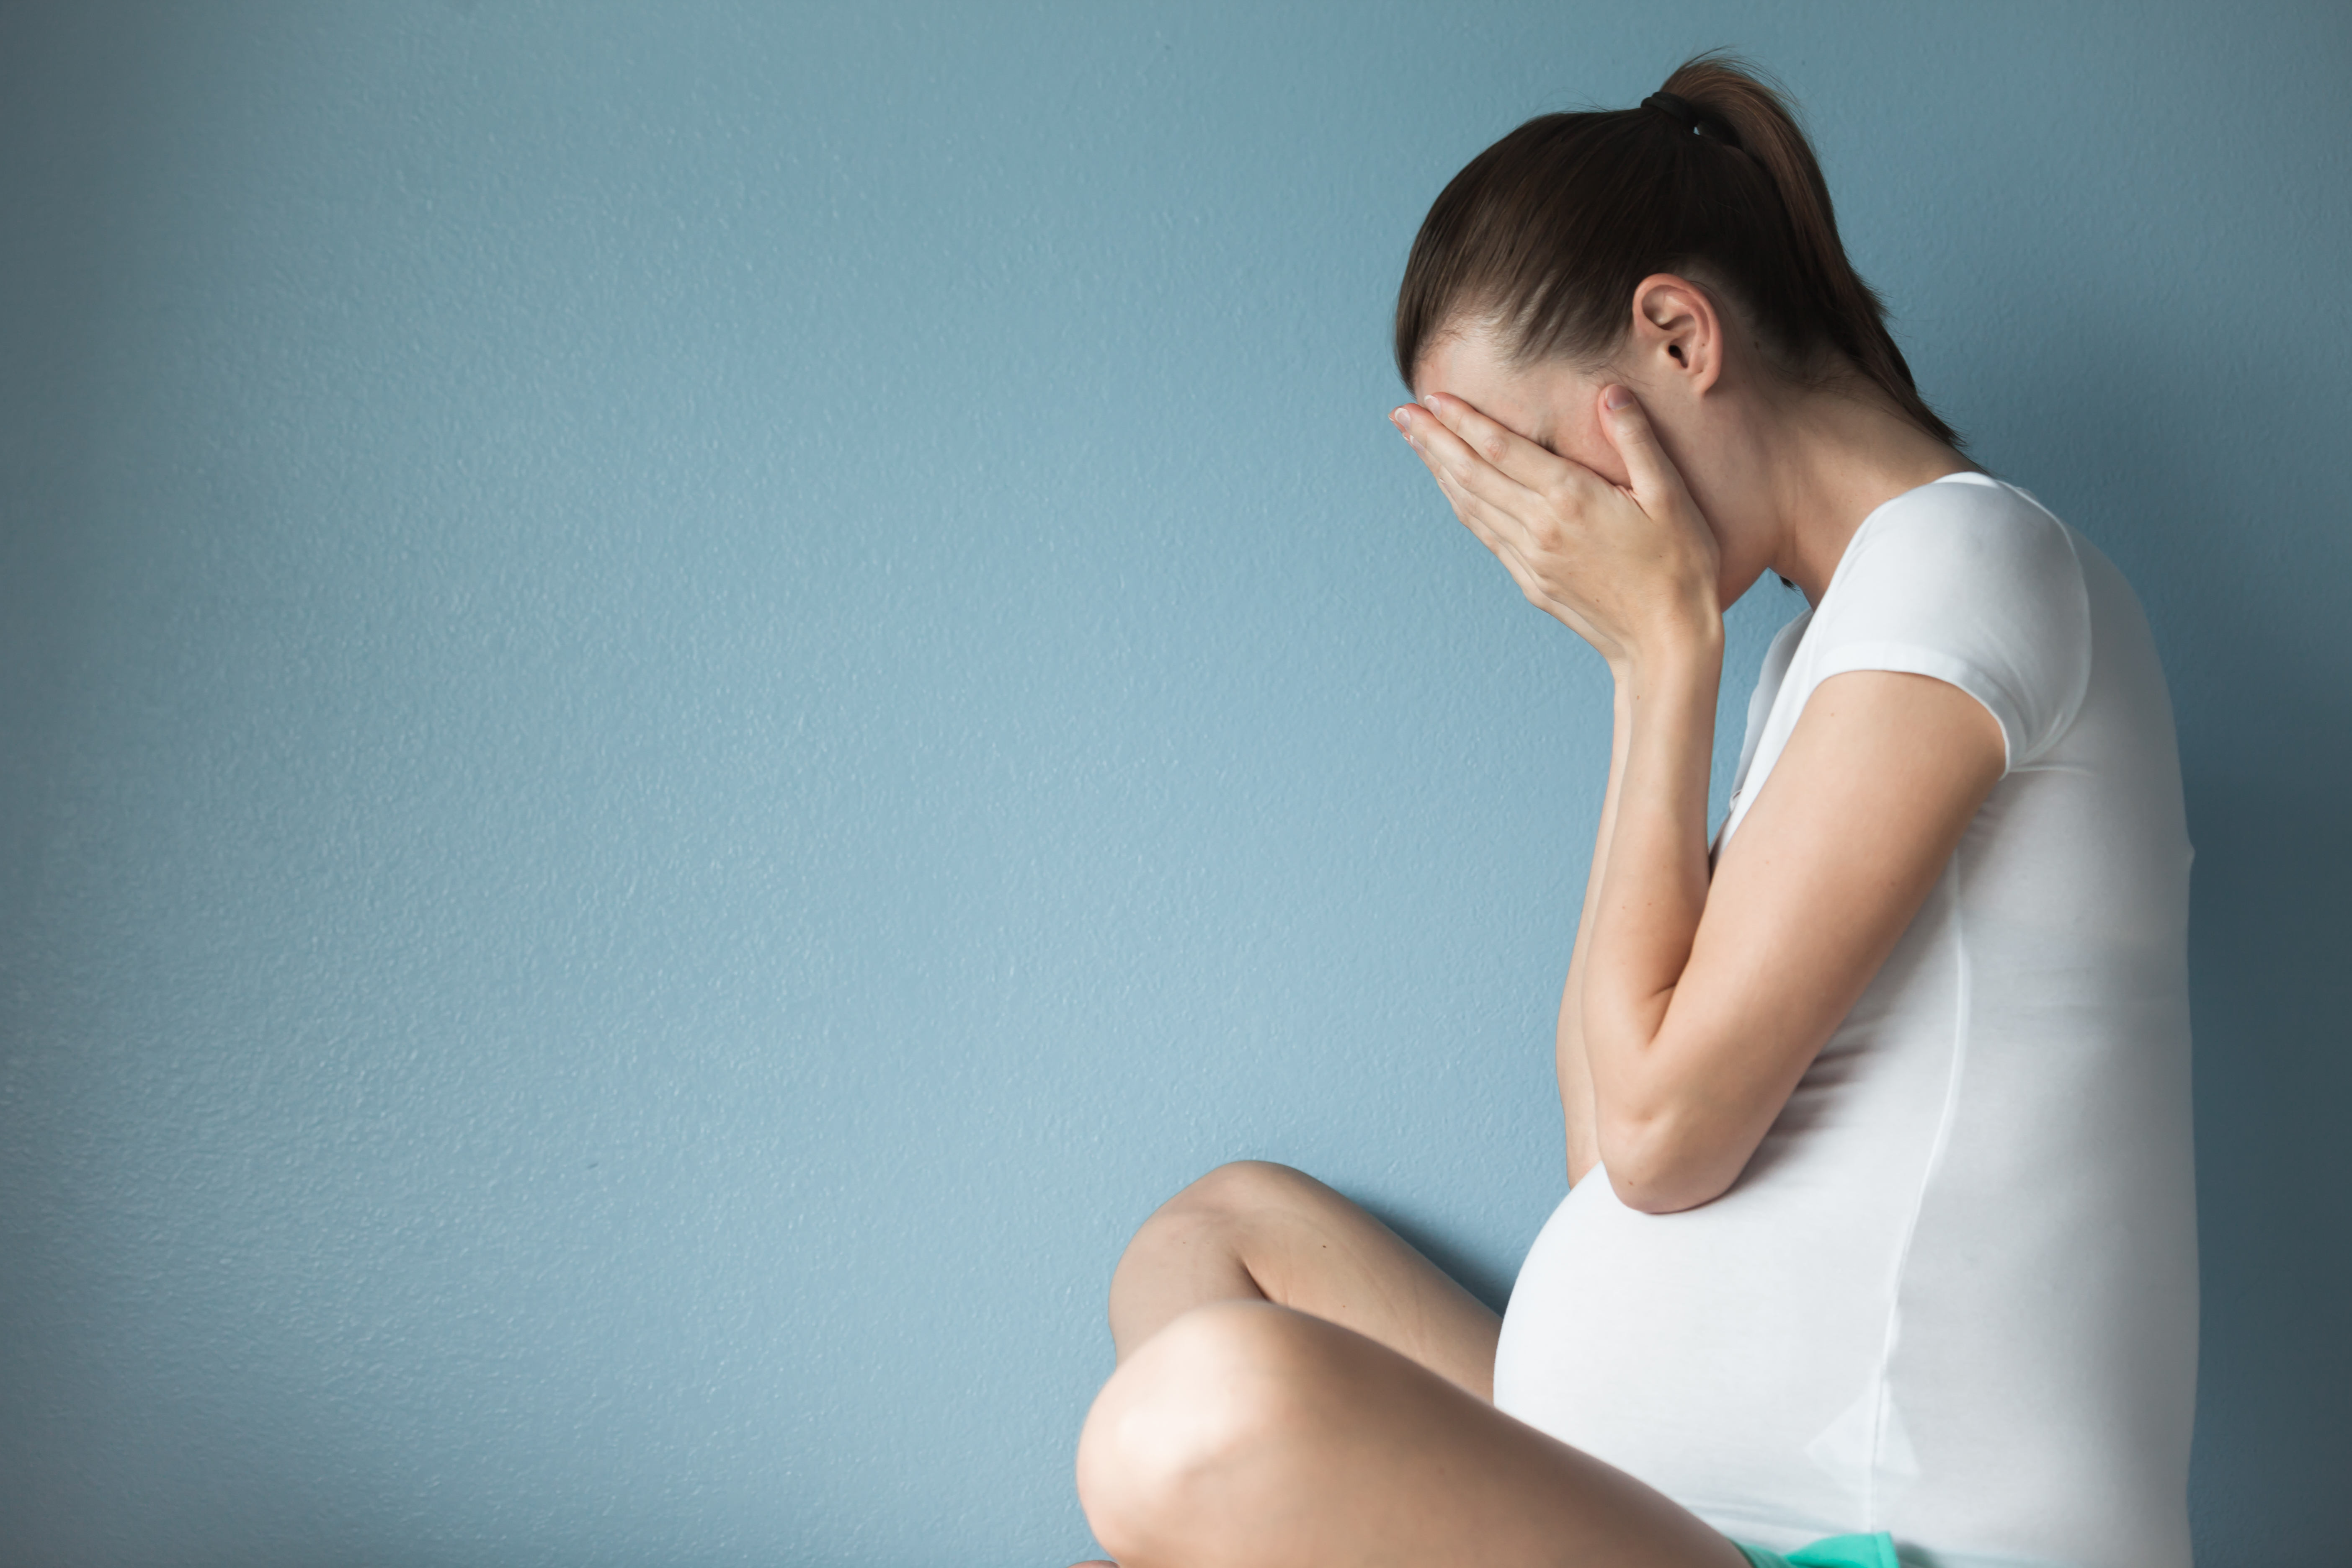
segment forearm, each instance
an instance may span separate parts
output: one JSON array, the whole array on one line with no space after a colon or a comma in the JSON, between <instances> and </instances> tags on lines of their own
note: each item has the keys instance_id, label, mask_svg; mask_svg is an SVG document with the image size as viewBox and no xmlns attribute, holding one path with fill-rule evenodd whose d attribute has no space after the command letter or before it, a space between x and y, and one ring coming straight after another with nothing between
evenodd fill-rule
<instances>
[{"instance_id":1,"label":"forearm","mask_svg":"<svg viewBox=\"0 0 2352 1568\"><path fill-rule=\"evenodd\" d=\"M1621 702L1626 713L1622 773L1580 981L1580 1044L1595 1097L1595 1135L1622 1195L1645 1183L1641 1159L1651 1135L1676 1103L1678 1089L1660 1062L1657 1041L1690 954L1708 893L1706 824L1706 790L1722 654L1720 618L1710 617L1630 661L1620 672Z\"/></svg>"},{"instance_id":2,"label":"forearm","mask_svg":"<svg viewBox=\"0 0 2352 1568\"><path fill-rule=\"evenodd\" d=\"M1614 697L1611 761L1569 967L1563 987L1556 1033L1556 1068L1565 1123L1568 1177L1571 1186L1581 1182L1601 1159L1592 1081L1585 1047L1582 1013L1584 980L1597 910L1601 900L1625 771L1630 727L1630 700L1625 683L1619 681Z\"/></svg>"},{"instance_id":3,"label":"forearm","mask_svg":"<svg viewBox=\"0 0 2352 1568\"><path fill-rule=\"evenodd\" d=\"M1394 415L1465 523L1510 571L1522 593L1601 651L1619 678L1622 716L1584 910L1563 992L1557 1052L1571 1173L1581 1175L1597 1157L1621 1194L1659 1159L1688 1187L1675 1135L1654 1141L1646 1129L1665 1121L1685 1126L1676 1092L1646 1067L1657 1035L1690 954L1709 889L1705 839L1706 789L1722 652L1721 554L1715 536L1662 447L1630 387L1602 387L1594 413L1625 469L1617 482L1489 419L1456 396L1433 390Z\"/></svg>"}]
</instances>

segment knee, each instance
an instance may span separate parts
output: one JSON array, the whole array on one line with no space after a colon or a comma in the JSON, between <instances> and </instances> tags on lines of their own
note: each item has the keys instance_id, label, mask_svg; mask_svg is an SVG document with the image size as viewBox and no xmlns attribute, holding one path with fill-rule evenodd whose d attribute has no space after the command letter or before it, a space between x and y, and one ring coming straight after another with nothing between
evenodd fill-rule
<instances>
[{"instance_id":1,"label":"knee","mask_svg":"<svg viewBox=\"0 0 2352 1568\"><path fill-rule=\"evenodd\" d=\"M1318 1183L1288 1167L1260 1162L1234 1162L1216 1168L1166 1201L1135 1233L1114 1270L1107 1304L1111 1330L1123 1359L1184 1310L1200 1302L1226 1297L1249 1298L1265 1293L1248 1259L1260 1249L1258 1238L1279 1232L1286 1218L1312 1202Z\"/></svg>"},{"instance_id":2,"label":"knee","mask_svg":"<svg viewBox=\"0 0 2352 1568\"><path fill-rule=\"evenodd\" d=\"M1267 1161L1242 1160L1222 1163L1186 1187L1171 1201L1171 1205L1217 1212L1244 1211L1295 1203L1306 1190L1318 1185L1306 1173L1289 1166Z\"/></svg>"},{"instance_id":3,"label":"knee","mask_svg":"<svg viewBox=\"0 0 2352 1568\"><path fill-rule=\"evenodd\" d=\"M1258 1302L1222 1301L1196 1308L1174 1321L1113 1375L1093 1405L1081 1436L1076 1464L1079 1498L1098 1540L1120 1559L1150 1563L1191 1554L1179 1547L1218 1517L1213 1498L1233 1480L1246 1477L1263 1483L1285 1449L1303 1438L1317 1405L1307 1390L1314 1374L1313 1321L1286 1310Z\"/></svg>"},{"instance_id":4,"label":"knee","mask_svg":"<svg viewBox=\"0 0 2352 1568\"><path fill-rule=\"evenodd\" d=\"M1313 1180L1291 1167L1261 1161L1237 1161L1220 1165L1177 1193L1150 1216L1129 1243L1129 1254L1196 1243L1209 1234L1229 1234L1245 1228L1254 1219L1297 1205Z\"/></svg>"}]
</instances>

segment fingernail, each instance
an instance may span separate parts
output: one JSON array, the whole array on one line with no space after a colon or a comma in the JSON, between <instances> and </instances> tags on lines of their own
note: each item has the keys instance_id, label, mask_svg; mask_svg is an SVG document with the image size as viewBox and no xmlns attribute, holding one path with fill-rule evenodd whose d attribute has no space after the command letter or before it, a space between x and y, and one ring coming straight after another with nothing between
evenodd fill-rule
<instances>
[{"instance_id":1,"label":"fingernail","mask_svg":"<svg viewBox=\"0 0 2352 1568\"><path fill-rule=\"evenodd\" d=\"M1436 394L1426 395L1420 400L1433 413L1437 412Z\"/></svg>"},{"instance_id":2,"label":"fingernail","mask_svg":"<svg viewBox=\"0 0 2352 1568\"><path fill-rule=\"evenodd\" d=\"M1402 433L1408 428L1408 414L1406 409L1402 406L1391 410L1390 417L1393 425Z\"/></svg>"},{"instance_id":3,"label":"fingernail","mask_svg":"<svg viewBox=\"0 0 2352 1568\"><path fill-rule=\"evenodd\" d=\"M1604 392L1605 405L1612 410L1625 407L1634 400L1631 390L1622 385L1612 385Z\"/></svg>"}]
</instances>

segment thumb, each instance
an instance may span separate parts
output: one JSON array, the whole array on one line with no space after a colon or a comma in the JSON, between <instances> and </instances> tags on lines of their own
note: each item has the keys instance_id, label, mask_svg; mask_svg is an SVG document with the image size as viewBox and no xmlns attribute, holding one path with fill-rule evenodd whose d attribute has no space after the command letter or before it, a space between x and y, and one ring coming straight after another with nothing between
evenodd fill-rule
<instances>
[{"instance_id":1,"label":"thumb","mask_svg":"<svg viewBox=\"0 0 2352 1568\"><path fill-rule=\"evenodd\" d=\"M1648 503L1680 496L1683 489L1678 471L1660 445L1646 413L1630 387L1612 384L1601 391L1601 422L1624 464L1632 490L1648 507Z\"/></svg>"}]
</instances>

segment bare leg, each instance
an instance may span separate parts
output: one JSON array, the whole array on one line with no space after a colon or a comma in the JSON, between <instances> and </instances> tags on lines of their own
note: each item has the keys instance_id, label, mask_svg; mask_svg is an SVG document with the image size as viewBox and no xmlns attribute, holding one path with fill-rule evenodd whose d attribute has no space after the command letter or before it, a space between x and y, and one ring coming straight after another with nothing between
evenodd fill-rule
<instances>
[{"instance_id":1,"label":"bare leg","mask_svg":"<svg viewBox=\"0 0 2352 1568\"><path fill-rule=\"evenodd\" d=\"M1508 1417L1444 1377L1366 1337L1302 1312L1255 1301L1223 1301L1189 1311L1126 1359L1094 1405L1080 1443L1077 1482L1091 1526L1124 1568L1313 1568L1388 1563L1507 1568L1745 1568L1738 1551L1698 1519L1631 1477Z\"/></svg>"},{"instance_id":2,"label":"bare leg","mask_svg":"<svg viewBox=\"0 0 2352 1568\"><path fill-rule=\"evenodd\" d=\"M1216 1169L1170 1200L1143 1225L1121 1258L1111 1285L1109 1312L1114 1341L1122 1364L1175 1319L1206 1303L1233 1300L1274 1302L1343 1326L1411 1359L1483 1399L1489 1398L1499 1321L1492 1311L1368 1213L1324 1184L1287 1166L1243 1161Z\"/></svg>"}]
</instances>

